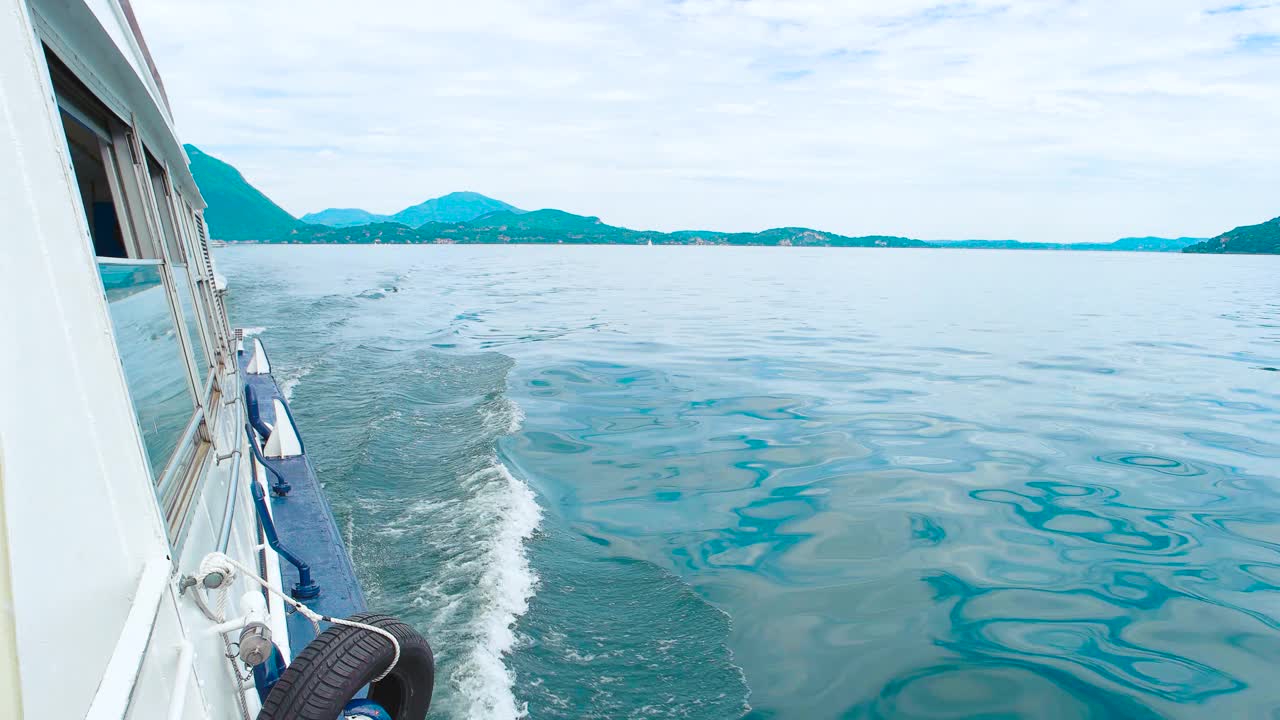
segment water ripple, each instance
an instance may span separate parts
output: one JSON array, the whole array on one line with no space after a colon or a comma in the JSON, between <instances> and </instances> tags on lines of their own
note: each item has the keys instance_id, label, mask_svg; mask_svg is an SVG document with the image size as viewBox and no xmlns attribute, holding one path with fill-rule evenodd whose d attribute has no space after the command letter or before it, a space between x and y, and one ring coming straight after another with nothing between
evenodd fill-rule
<instances>
[{"instance_id":1,"label":"water ripple","mask_svg":"<svg viewBox=\"0 0 1280 720\"><path fill-rule=\"evenodd\" d=\"M457 248L236 249L224 256L260 297L237 309L246 324L270 327L273 361L311 368L298 390L301 419L333 485L336 509L352 520L357 558L376 599L427 619L460 648L442 653L441 676L451 677L492 634L451 629L476 626L488 512L472 465L491 461L495 436L501 459L534 488L546 516L529 542L530 564L542 581L504 656L514 704L536 718L1127 718L1274 717L1280 696L1272 676L1280 658L1280 387L1276 386L1280 269L1271 258L1190 258L1149 254L936 253L676 248ZM478 689L451 682L439 713L465 718ZM524 422L498 422L511 398L526 412ZM351 369L372 368L379 380L352 384ZM403 549L380 557L378 542Z\"/></svg>"}]
</instances>

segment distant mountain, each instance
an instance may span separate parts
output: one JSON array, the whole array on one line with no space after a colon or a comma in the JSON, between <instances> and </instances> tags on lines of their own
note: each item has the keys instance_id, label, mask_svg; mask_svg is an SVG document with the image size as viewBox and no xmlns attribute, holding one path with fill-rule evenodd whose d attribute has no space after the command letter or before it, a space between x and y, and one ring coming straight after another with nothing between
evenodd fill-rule
<instances>
[{"instance_id":1,"label":"distant mountain","mask_svg":"<svg viewBox=\"0 0 1280 720\"><path fill-rule=\"evenodd\" d=\"M673 233L634 230L605 224L597 217L577 215L555 209L545 209L526 213L507 210L491 213L465 223L428 222L416 228L397 223L380 223L342 228L314 225L301 225L282 241L297 243L323 243L560 244L691 245L884 247L929 247L923 241L890 236L851 237L804 228L778 228L755 233L727 233L707 231L684 231Z\"/></svg>"},{"instance_id":2,"label":"distant mountain","mask_svg":"<svg viewBox=\"0 0 1280 720\"><path fill-rule=\"evenodd\" d=\"M412 206L392 215L389 219L411 227L418 227L429 222L448 223L469 222L487 214L502 211L518 214L525 212L504 202L473 192L455 192Z\"/></svg>"},{"instance_id":3,"label":"distant mountain","mask_svg":"<svg viewBox=\"0 0 1280 720\"><path fill-rule=\"evenodd\" d=\"M988 249L1066 250L1091 251L1127 251L1176 252L1200 240L1199 238L1181 238L1135 237L1122 239L1109 243L1056 243L1026 242L1014 240L951 240L933 241L938 247L947 248Z\"/></svg>"},{"instance_id":4,"label":"distant mountain","mask_svg":"<svg viewBox=\"0 0 1280 720\"><path fill-rule=\"evenodd\" d=\"M205 153L192 145L184 145L190 161L190 168L201 194L208 206L204 213L210 237L217 240L236 241L252 240L269 241L286 236L300 225L299 221L268 198L245 180L241 173L232 166Z\"/></svg>"},{"instance_id":5,"label":"distant mountain","mask_svg":"<svg viewBox=\"0 0 1280 720\"><path fill-rule=\"evenodd\" d=\"M330 208L318 212L305 214L300 218L303 223L326 225L336 227L347 227L389 221L389 216L380 215L356 208Z\"/></svg>"},{"instance_id":6,"label":"distant mountain","mask_svg":"<svg viewBox=\"0 0 1280 720\"><path fill-rule=\"evenodd\" d=\"M330 209L306 215L300 222L247 182L235 168L190 145L186 145L193 175L208 206L204 213L211 237L220 240L318 244L349 243L629 244L836 247L922 247L1069 250L1150 251L1201 253L1280 253L1280 217L1258 225L1241 227L1201 243L1194 238L1127 237L1111 243L1031 243L1014 240L947 240L930 242L884 235L852 237L801 227L775 228L758 232L736 233L696 230L670 232L641 231L604 224L598 217L577 215L551 208L529 212L474 192L456 192L415 205L388 217L356 208Z\"/></svg>"},{"instance_id":7,"label":"distant mountain","mask_svg":"<svg viewBox=\"0 0 1280 720\"><path fill-rule=\"evenodd\" d=\"M1280 217L1256 225L1239 227L1203 242L1192 245L1182 250L1187 253L1242 254L1280 254Z\"/></svg>"},{"instance_id":8,"label":"distant mountain","mask_svg":"<svg viewBox=\"0 0 1280 720\"><path fill-rule=\"evenodd\" d=\"M337 227L349 227L374 223L394 222L411 227L418 227L429 222L446 223L469 222L482 216L496 212L507 212L518 214L526 212L507 203L473 192L454 192L410 207L392 215L381 215L357 208L331 208L302 216L302 222Z\"/></svg>"}]
</instances>

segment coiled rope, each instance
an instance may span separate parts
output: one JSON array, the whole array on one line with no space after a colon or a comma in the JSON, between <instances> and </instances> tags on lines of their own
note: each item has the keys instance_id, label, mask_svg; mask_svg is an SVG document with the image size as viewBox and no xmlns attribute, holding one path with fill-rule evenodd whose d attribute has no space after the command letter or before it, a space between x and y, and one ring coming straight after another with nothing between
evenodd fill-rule
<instances>
[{"instance_id":1,"label":"coiled rope","mask_svg":"<svg viewBox=\"0 0 1280 720\"><path fill-rule=\"evenodd\" d=\"M217 586L216 610L210 611L201 596L199 589L193 589L193 596L206 616L218 623L225 622L225 609L228 593L235 576L235 567L222 559L231 560L224 555L220 558L214 552L203 559L197 571L196 581L208 590L205 579L216 572L221 578ZM232 644L226 633L220 633L231 669L237 684L235 695L242 720L250 720L250 716L242 688L245 679L236 663L237 655L232 649Z\"/></svg>"}]
</instances>

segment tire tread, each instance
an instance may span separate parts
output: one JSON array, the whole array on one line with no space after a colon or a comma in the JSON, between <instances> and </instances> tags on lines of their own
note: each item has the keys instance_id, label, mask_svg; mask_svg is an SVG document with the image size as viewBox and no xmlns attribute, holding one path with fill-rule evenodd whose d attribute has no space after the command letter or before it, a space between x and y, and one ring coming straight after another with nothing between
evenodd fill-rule
<instances>
[{"instance_id":1,"label":"tire tread","mask_svg":"<svg viewBox=\"0 0 1280 720\"><path fill-rule=\"evenodd\" d=\"M382 673L394 655L391 644L381 635L359 628L334 624L322 632L295 656L266 699L259 715L259 720L332 720L357 690ZM431 652L426 640L409 625L392 617L377 613L362 613L351 616L350 620L376 626L391 633L400 644L402 662L425 651L429 659ZM398 716L395 720L415 720ZM429 705L430 689L427 693Z\"/></svg>"}]
</instances>

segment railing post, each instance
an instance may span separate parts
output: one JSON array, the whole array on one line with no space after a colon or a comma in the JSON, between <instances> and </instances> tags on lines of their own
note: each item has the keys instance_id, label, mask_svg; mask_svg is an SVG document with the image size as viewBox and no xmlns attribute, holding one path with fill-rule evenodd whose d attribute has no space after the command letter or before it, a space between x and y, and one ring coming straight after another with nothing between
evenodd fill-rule
<instances>
[{"instance_id":1,"label":"railing post","mask_svg":"<svg viewBox=\"0 0 1280 720\"><path fill-rule=\"evenodd\" d=\"M256 469L251 489L256 512L269 546L288 562L296 568L299 574L299 580L291 590L291 595L300 600L313 599L319 595L321 587L312 580L309 565L281 544L267 504L266 494L256 479ZM246 423L245 428L254 457L283 484L287 485L276 470L261 459L260 452L252 435L250 427Z\"/></svg>"},{"instance_id":2,"label":"railing post","mask_svg":"<svg viewBox=\"0 0 1280 720\"><path fill-rule=\"evenodd\" d=\"M275 481L272 485L272 492L279 496L286 496L292 489L290 484L284 480L283 476L280 472L267 462L256 442L252 430L247 422L245 426L245 431L247 435L253 459L260 464L274 476Z\"/></svg>"}]
</instances>

